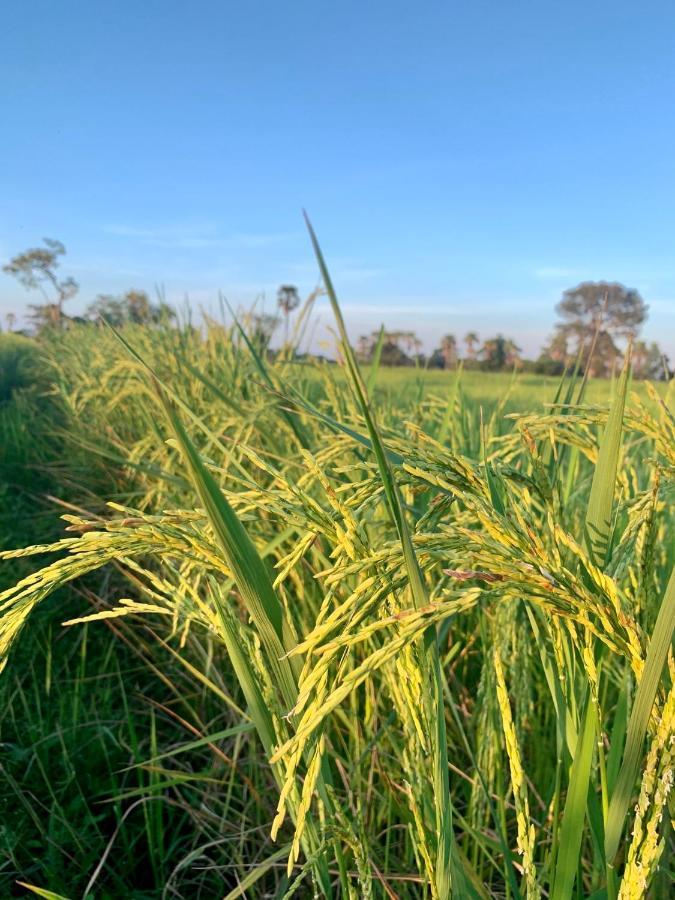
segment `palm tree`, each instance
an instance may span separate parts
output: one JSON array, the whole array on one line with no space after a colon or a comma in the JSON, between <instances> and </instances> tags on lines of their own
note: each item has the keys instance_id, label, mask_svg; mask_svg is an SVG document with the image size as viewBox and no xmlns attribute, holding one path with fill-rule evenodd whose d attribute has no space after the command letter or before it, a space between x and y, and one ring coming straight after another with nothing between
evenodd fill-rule
<instances>
[{"instance_id":1,"label":"palm tree","mask_svg":"<svg viewBox=\"0 0 675 900\"><path fill-rule=\"evenodd\" d=\"M467 348L467 355L469 359L475 359L476 353L476 347L479 342L479 335L474 331L469 331L464 337L464 342Z\"/></svg>"},{"instance_id":2,"label":"palm tree","mask_svg":"<svg viewBox=\"0 0 675 900\"><path fill-rule=\"evenodd\" d=\"M518 347L513 339L507 338L505 342L504 348L506 356L506 365L511 366L520 367L521 363L520 354L522 349Z\"/></svg>"},{"instance_id":3,"label":"palm tree","mask_svg":"<svg viewBox=\"0 0 675 900\"><path fill-rule=\"evenodd\" d=\"M284 345L288 344L288 337L289 315L300 305L300 299L297 287L290 285L281 285L277 294L277 302L279 309L284 313Z\"/></svg>"},{"instance_id":4,"label":"palm tree","mask_svg":"<svg viewBox=\"0 0 675 900\"><path fill-rule=\"evenodd\" d=\"M357 346L357 355L361 361L367 361L371 354L373 345L372 339L365 335L361 335L358 339Z\"/></svg>"},{"instance_id":5,"label":"palm tree","mask_svg":"<svg viewBox=\"0 0 675 900\"><path fill-rule=\"evenodd\" d=\"M507 355L507 340L500 333L496 337L486 340L478 354L483 357L483 364L486 369L490 371L499 371L503 369L506 363Z\"/></svg>"},{"instance_id":6,"label":"palm tree","mask_svg":"<svg viewBox=\"0 0 675 900\"><path fill-rule=\"evenodd\" d=\"M456 362L457 354L457 342L455 336L452 334L447 334L442 338L440 347L444 362L444 368L449 368Z\"/></svg>"}]
</instances>

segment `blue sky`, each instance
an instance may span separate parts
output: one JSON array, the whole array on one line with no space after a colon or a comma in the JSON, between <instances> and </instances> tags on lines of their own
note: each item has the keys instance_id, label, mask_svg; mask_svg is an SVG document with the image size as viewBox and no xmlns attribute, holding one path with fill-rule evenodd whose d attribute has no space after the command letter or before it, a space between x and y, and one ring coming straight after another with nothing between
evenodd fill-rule
<instances>
[{"instance_id":1,"label":"blue sky","mask_svg":"<svg viewBox=\"0 0 675 900\"><path fill-rule=\"evenodd\" d=\"M668 2L396 2L180 2L38 2L5 4L0 40L0 260L48 236L62 239L69 251L62 271L78 278L82 289L69 308L79 310L98 293L163 285L169 300L213 307L220 289L235 303L249 304L263 291L271 309L278 284L291 281L307 293L318 279L299 210L306 206L318 231L354 336L378 326L416 328L429 349L445 331L511 334L532 354L550 331L561 290L587 278L619 280L640 290L652 309L644 336L658 340L675 359L675 6ZM21 312L31 297L0 273L0 313ZM319 333L331 322L324 300Z\"/></svg>"}]
</instances>

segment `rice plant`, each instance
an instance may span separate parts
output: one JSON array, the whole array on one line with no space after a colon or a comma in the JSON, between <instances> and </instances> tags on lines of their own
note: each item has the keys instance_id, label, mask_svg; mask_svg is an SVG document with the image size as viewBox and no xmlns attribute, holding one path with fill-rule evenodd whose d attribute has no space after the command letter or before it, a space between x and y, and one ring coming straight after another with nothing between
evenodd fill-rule
<instances>
[{"instance_id":1,"label":"rice plant","mask_svg":"<svg viewBox=\"0 0 675 900\"><path fill-rule=\"evenodd\" d=\"M393 389L384 369L362 373L351 349L328 267L309 229L337 329L339 365L260 353L242 317L191 327L56 334L43 351L61 421L53 428L72 458L60 481L73 486L73 500L63 514L69 536L0 553L7 572L21 561L24 576L0 593L0 651L5 679L13 677L39 608L55 591L68 598L68 629L107 629L172 696L169 704L146 698L146 716L130 709L106 789L113 808L103 851L74 887L10 868L27 889L73 896L119 896L120 856L142 833L154 874L144 896L471 898L665 897L669 894L675 701L672 638L675 621L674 532L675 427L673 391L632 391L629 358L613 384L562 379L540 409L512 406L516 381L486 408L471 397L461 372L446 377L440 392L421 377L408 395ZM70 613L77 585L85 585L76 614ZM128 764L119 765L119 750L127 744Z\"/></svg>"}]
</instances>

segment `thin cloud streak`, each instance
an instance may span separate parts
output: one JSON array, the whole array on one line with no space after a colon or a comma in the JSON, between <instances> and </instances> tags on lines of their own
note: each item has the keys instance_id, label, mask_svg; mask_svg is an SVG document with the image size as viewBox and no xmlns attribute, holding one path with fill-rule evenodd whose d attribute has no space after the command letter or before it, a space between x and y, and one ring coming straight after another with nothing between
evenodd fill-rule
<instances>
[{"instance_id":1,"label":"thin cloud streak","mask_svg":"<svg viewBox=\"0 0 675 900\"><path fill-rule=\"evenodd\" d=\"M255 249L278 245L298 237L299 232L286 232L254 234L250 233L236 233L228 235L219 234L217 228L211 225L193 226L172 226L142 227L120 224L108 224L101 227L103 231L112 236L126 238L161 248L187 250L217 248L248 249Z\"/></svg>"}]
</instances>

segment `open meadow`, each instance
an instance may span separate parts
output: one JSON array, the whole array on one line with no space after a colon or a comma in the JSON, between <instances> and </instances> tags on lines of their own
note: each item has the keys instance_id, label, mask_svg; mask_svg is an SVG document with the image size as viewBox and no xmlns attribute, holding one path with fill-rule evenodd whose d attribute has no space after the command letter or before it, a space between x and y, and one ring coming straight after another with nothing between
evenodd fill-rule
<instances>
[{"instance_id":1,"label":"open meadow","mask_svg":"<svg viewBox=\"0 0 675 900\"><path fill-rule=\"evenodd\" d=\"M675 387L631 381L627 367L610 380L368 367L361 372L343 336L340 365L259 351L247 326L228 324L105 327L81 324L34 339L0 334L0 896L99 898L331 897L336 898L666 898L672 886L672 795L675 713L671 644L675 611Z\"/></svg>"}]
</instances>

